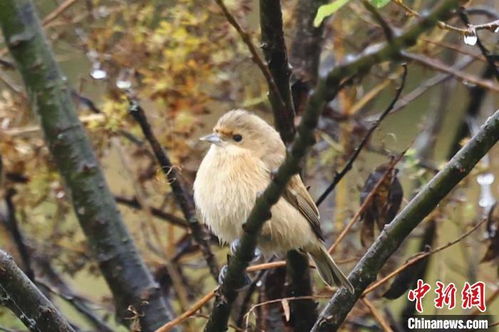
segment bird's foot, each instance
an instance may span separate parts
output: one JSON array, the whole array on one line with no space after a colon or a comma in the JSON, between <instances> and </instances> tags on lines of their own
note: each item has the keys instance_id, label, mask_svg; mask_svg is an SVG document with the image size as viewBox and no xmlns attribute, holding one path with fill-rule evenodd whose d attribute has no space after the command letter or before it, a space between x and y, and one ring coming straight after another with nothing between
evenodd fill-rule
<instances>
[{"instance_id":1,"label":"bird's foot","mask_svg":"<svg viewBox=\"0 0 499 332\"><path fill-rule=\"evenodd\" d=\"M240 284L241 286L236 289L237 291L241 291L245 289L252 283L252 279L244 272L241 277L242 278ZM225 279L228 272L228 265L224 265L221 269L218 277L218 281L219 285L222 285Z\"/></svg>"},{"instance_id":2,"label":"bird's foot","mask_svg":"<svg viewBox=\"0 0 499 332\"><path fill-rule=\"evenodd\" d=\"M229 249L230 247L230 253L231 255L235 255L236 252L240 245L240 241L241 240L237 239L235 240L231 243Z\"/></svg>"},{"instance_id":3,"label":"bird's foot","mask_svg":"<svg viewBox=\"0 0 499 332\"><path fill-rule=\"evenodd\" d=\"M230 253L233 257L240 245L240 241L241 240L237 239L231 243L230 246ZM259 248L255 248L255 249L252 261L256 261L260 259L262 257L262 253L260 249Z\"/></svg>"}]
</instances>

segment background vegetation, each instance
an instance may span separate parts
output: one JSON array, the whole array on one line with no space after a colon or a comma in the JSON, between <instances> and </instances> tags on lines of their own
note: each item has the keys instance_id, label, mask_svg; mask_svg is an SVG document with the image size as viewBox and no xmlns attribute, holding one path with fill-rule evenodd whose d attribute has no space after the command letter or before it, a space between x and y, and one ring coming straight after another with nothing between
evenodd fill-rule
<instances>
[{"instance_id":1,"label":"background vegetation","mask_svg":"<svg viewBox=\"0 0 499 332\"><path fill-rule=\"evenodd\" d=\"M218 268L226 262L227 251L195 221L190 195L195 172L207 148L197 137L209 132L220 115L233 108L249 109L270 121L279 118L280 133L290 143L294 128L284 121L299 124L307 106L307 98L320 78L372 50L369 46L390 42L438 5L428 1L334 1L336 13L318 22L317 9L328 2L300 0L267 3L267 8L255 1L226 1L226 14L220 1L190 1L34 0L45 34L70 88L70 94L136 248L159 286L157 290L171 319L182 315L194 304L200 305L176 326L185 331L200 331L210 315ZM320 206L322 227L329 246L334 244L334 256L344 271L350 271L371 245L369 217L374 205L396 204L394 184L399 180L403 189L403 208L498 108L497 34L499 14L493 1L460 1L463 7L447 12L433 28L418 32L414 45L397 45L401 52L343 76L325 95L342 86L334 99L326 103L313 134L316 141L301 164L301 173L314 198L320 197L358 149L361 153ZM49 150L33 106L5 41L0 46L0 245L47 297L55 303L77 331L154 330L142 317L142 309L119 302L105 281L87 231L83 232L73 205L68 184L60 176L58 158ZM499 149L492 148L470 173L410 235L382 269L377 278L382 279L419 252L439 248L454 240L453 245L418 261L375 288L353 307L342 328L347 331L381 329L403 330L404 318L414 314L414 304L407 301L407 293L419 276L432 285L436 279L461 286L465 282L485 281L489 313L498 312L499 208L492 209L499 191L495 178L499 173ZM312 275L312 289L306 280L297 287L296 269L288 271L274 258L272 268L259 267L249 274L254 281L233 304L230 329L309 331L323 305L334 293ZM5 307L1 307L0 327L8 331L25 331L25 325ZM170 163L150 147L144 118L132 115L140 108ZM361 204L379 179L387 179L372 202ZM397 175L375 170L380 164L398 169ZM432 295L424 299L428 314L434 314ZM295 268L308 266L290 254ZM376 121L384 110L390 112L381 122ZM282 9L283 28L277 23ZM400 97L392 99L403 83ZM283 35L287 50L278 41ZM407 72L400 64L407 61ZM458 308L448 313L462 313ZM167 322L158 320L156 327Z\"/></svg>"}]
</instances>

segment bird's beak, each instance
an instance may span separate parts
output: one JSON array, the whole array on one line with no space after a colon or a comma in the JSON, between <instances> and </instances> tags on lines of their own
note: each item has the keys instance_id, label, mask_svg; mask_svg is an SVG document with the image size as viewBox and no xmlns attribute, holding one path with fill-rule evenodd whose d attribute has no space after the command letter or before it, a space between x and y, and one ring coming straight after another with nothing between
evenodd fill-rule
<instances>
[{"instance_id":1,"label":"bird's beak","mask_svg":"<svg viewBox=\"0 0 499 332\"><path fill-rule=\"evenodd\" d=\"M219 135L212 133L214 134L211 134L204 136L199 139L202 141L206 141L210 143L212 143L218 145L222 143L222 140Z\"/></svg>"}]
</instances>

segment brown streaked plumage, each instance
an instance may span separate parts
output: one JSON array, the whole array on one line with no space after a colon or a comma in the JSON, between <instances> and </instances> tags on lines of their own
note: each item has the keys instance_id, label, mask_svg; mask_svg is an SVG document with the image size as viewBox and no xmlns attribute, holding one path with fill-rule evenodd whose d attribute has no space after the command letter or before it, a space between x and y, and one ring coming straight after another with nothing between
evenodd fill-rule
<instances>
[{"instance_id":1,"label":"brown streaked plumage","mask_svg":"<svg viewBox=\"0 0 499 332\"><path fill-rule=\"evenodd\" d=\"M253 207L257 196L264 191L271 180L273 171L277 169L284 160L286 152L285 147L277 131L256 115L243 110L233 110L222 116L218 121L211 134L200 139L213 143L199 168L194 185L194 198L202 220L220 240L229 243L238 239L242 234L242 227ZM289 250L298 249L307 252L315 262L322 279L329 285L337 284L345 286L353 293L353 287L334 262L324 246L320 225L318 209L298 174L290 179L283 197L271 208L272 218L265 223L258 241L259 248L268 253L283 253Z\"/></svg>"}]
</instances>

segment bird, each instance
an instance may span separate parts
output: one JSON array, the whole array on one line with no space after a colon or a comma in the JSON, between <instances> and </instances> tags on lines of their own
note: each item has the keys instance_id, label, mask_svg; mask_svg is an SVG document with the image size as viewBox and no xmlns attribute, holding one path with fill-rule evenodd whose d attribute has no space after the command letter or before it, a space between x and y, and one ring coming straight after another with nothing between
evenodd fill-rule
<instances>
[{"instance_id":1,"label":"bird","mask_svg":"<svg viewBox=\"0 0 499 332\"><path fill-rule=\"evenodd\" d=\"M193 186L195 204L201 220L221 241L230 244L239 239L243 233L243 227L259 195L264 191L271 181L275 172L285 159L286 148L277 131L264 120L255 114L241 109L228 111L220 117L211 134L199 138L212 144L199 166ZM282 254L290 250L297 250L307 253L315 263L320 277L328 285L344 286L353 294L354 288L347 278L339 268L326 249L320 226L320 218L318 209L298 173L291 177L282 196L271 209L271 218L264 223L258 239L258 247L265 254Z\"/></svg>"}]
</instances>

